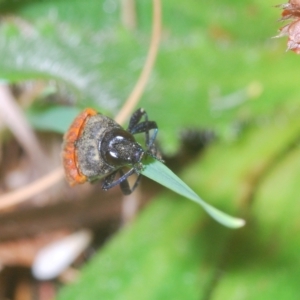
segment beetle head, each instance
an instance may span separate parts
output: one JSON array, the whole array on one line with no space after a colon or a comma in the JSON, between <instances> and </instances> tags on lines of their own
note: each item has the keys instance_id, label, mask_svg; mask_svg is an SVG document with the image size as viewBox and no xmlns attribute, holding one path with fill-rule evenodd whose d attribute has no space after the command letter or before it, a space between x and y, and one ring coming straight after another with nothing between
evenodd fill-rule
<instances>
[{"instance_id":1,"label":"beetle head","mask_svg":"<svg viewBox=\"0 0 300 300\"><path fill-rule=\"evenodd\" d=\"M119 128L115 128L108 131L104 136L101 143L101 147L102 155L106 162L110 165L116 167L121 167L127 165L134 165L139 164L141 160L144 153L143 148L137 143L132 134L123 129Z\"/></svg>"}]
</instances>

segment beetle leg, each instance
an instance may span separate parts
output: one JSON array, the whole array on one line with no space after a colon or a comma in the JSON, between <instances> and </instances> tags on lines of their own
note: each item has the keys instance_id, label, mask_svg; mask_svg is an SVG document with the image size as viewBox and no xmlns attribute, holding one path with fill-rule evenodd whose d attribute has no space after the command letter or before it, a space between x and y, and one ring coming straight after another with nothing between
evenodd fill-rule
<instances>
[{"instance_id":1,"label":"beetle leg","mask_svg":"<svg viewBox=\"0 0 300 300\"><path fill-rule=\"evenodd\" d=\"M129 125L127 131L128 131L133 134L135 133L133 133L135 129L135 128L138 124L144 115L145 121L146 122L148 122L148 116L146 112L142 107L135 112L133 114L130 119ZM146 145L150 144L149 143L149 129L144 129L146 130L141 131L145 133L146 141Z\"/></svg>"},{"instance_id":2,"label":"beetle leg","mask_svg":"<svg viewBox=\"0 0 300 300\"><path fill-rule=\"evenodd\" d=\"M145 110L141 108L140 108L131 117L127 131L128 131L133 134L141 133L145 133L146 145L149 151L155 155L157 151L156 152L156 148L153 145L156 138L156 136L158 132L158 128L156 122L152 121L148 121L148 116ZM154 133L152 134L151 139L149 133L151 129L154 129ZM145 121L139 123L141 119L144 115Z\"/></svg>"},{"instance_id":3,"label":"beetle leg","mask_svg":"<svg viewBox=\"0 0 300 300\"><path fill-rule=\"evenodd\" d=\"M152 121L145 121L138 124L133 128L131 132L132 134L143 133L143 132L146 133L146 145L149 149L153 145L156 138L158 132L158 128L156 122ZM149 135L149 132L150 130L154 130L154 131L152 135L150 139Z\"/></svg>"},{"instance_id":4,"label":"beetle leg","mask_svg":"<svg viewBox=\"0 0 300 300\"><path fill-rule=\"evenodd\" d=\"M131 168L129 171L124 174L124 173L119 170L114 172L106 177L103 182L102 187L103 190L107 190L119 184L120 184L130 176L134 173L136 172L135 168ZM118 171L122 174L118 179L114 181L115 176Z\"/></svg>"},{"instance_id":5,"label":"beetle leg","mask_svg":"<svg viewBox=\"0 0 300 300\"><path fill-rule=\"evenodd\" d=\"M114 179L118 171L116 171L114 172L109 175L105 177L102 183L102 188L103 190L107 190L111 188L112 187L114 187L110 185L114 182Z\"/></svg>"},{"instance_id":6,"label":"beetle leg","mask_svg":"<svg viewBox=\"0 0 300 300\"><path fill-rule=\"evenodd\" d=\"M120 182L120 187L124 195L128 195L132 193L135 190L139 183L141 178L141 174L138 174L137 178L132 188L130 188L128 180L126 179ZM124 174L122 170L120 168L119 172L121 176L121 178Z\"/></svg>"},{"instance_id":7,"label":"beetle leg","mask_svg":"<svg viewBox=\"0 0 300 300\"><path fill-rule=\"evenodd\" d=\"M143 108L141 108L139 109L133 113L130 119L128 129L127 129L130 133L134 127L138 124L143 116L144 116L146 121L148 121L148 116L146 112Z\"/></svg>"}]
</instances>

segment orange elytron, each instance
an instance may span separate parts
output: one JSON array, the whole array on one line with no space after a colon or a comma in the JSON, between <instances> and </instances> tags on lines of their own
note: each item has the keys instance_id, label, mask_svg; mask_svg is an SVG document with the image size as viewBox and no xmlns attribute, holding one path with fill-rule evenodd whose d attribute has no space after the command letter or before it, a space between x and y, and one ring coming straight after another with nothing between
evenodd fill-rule
<instances>
[{"instance_id":1,"label":"orange elytron","mask_svg":"<svg viewBox=\"0 0 300 300\"><path fill-rule=\"evenodd\" d=\"M65 172L66 178L69 184L72 186L83 183L87 181L87 177L80 172L77 162L76 140L78 140L82 133L85 124L88 118L97 114L97 112L91 108L87 108L75 118L69 129L64 136L64 142L62 155L63 161L63 165Z\"/></svg>"}]
</instances>

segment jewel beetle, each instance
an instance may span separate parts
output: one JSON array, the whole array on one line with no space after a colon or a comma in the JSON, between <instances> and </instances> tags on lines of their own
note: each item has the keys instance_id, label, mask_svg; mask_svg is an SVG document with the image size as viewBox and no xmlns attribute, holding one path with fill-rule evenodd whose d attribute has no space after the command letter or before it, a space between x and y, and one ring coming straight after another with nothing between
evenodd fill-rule
<instances>
[{"instance_id":1,"label":"jewel beetle","mask_svg":"<svg viewBox=\"0 0 300 300\"><path fill-rule=\"evenodd\" d=\"M102 189L107 190L115 186L120 184L123 194L127 195L133 192L140 180L143 167L142 160L146 154L158 159L156 147L154 143L158 132L158 128L156 122L148 120L148 116L145 110L140 108L131 116L128 127L126 130L112 119L90 108L87 108L76 117L64 137L62 156L63 164L67 181L72 186L87 182L93 182L97 180L102 180ZM145 133L145 147L143 148L136 140L134 135L140 133ZM138 177L132 187L130 187L127 178L135 173ZM130 169L124 172L125 167ZM117 173L120 176L116 179Z\"/></svg>"}]
</instances>

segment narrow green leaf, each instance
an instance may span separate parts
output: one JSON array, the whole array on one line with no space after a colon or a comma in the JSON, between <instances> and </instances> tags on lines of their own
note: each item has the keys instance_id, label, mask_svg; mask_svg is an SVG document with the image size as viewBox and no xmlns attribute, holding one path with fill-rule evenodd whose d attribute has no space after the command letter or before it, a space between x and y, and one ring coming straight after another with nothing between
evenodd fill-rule
<instances>
[{"instance_id":1,"label":"narrow green leaf","mask_svg":"<svg viewBox=\"0 0 300 300\"><path fill-rule=\"evenodd\" d=\"M186 184L161 162L152 158L147 158L144 169L142 172L142 174L181 195L201 205L206 212L214 219L218 222L225 226L232 228L237 228L241 227L245 225L245 221L242 219L232 217L208 204L203 200L189 187Z\"/></svg>"}]
</instances>

